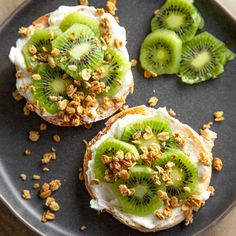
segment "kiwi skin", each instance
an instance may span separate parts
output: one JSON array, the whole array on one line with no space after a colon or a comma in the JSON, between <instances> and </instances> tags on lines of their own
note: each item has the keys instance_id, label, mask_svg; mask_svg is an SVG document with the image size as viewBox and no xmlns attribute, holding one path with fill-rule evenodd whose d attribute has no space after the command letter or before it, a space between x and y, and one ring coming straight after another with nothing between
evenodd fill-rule
<instances>
[{"instance_id":1,"label":"kiwi skin","mask_svg":"<svg viewBox=\"0 0 236 236\"><path fill-rule=\"evenodd\" d=\"M169 196L169 197L174 196L175 196L182 200L186 199L192 195L196 189L196 188L198 184L198 171L197 167L194 163L190 161L188 157L185 153L178 149L173 149L163 153L163 154L161 158L153 162L152 167L155 171L156 170L158 165L164 169L166 164L170 161L174 163L175 165L173 168L173 175L174 175L172 179L174 183L174 184L166 187L167 192ZM184 191L183 187L189 187L191 191L190 192ZM176 176L178 177L176 180Z\"/></svg>"},{"instance_id":2,"label":"kiwi skin","mask_svg":"<svg viewBox=\"0 0 236 236\"><path fill-rule=\"evenodd\" d=\"M156 76L164 74L174 74L178 72L181 58L182 42L176 33L172 31L164 29L158 29L148 35L143 42L141 46L140 55L140 62L143 69L150 72L154 72L152 73L157 75Z\"/></svg>"},{"instance_id":3,"label":"kiwi skin","mask_svg":"<svg viewBox=\"0 0 236 236\"><path fill-rule=\"evenodd\" d=\"M139 166L137 165L129 170L130 176L128 180L121 179L113 184L112 187L113 192L118 200L121 206L121 211L125 213L134 215L139 216L145 216L151 214L157 210L163 205L163 201L159 199L156 193L159 190L165 191L165 187L163 184L157 185L152 182L152 178L153 169L143 166ZM135 193L131 196L122 196L118 187L122 184L126 185L129 188L135 188Z\"/></svg>"}]
</instances>

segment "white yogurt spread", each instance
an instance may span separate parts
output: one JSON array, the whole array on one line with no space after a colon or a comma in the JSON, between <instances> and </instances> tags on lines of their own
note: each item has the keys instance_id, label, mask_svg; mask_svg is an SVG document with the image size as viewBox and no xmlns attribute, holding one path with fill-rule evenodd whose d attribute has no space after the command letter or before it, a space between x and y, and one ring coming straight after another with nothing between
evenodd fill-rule
<instances>
[{"instance_id":1,"label":"white yogurt spread","mask_svg":"<svg viewBox=\"0 0 236 236\"><path fill-rule=\"evenodd\" d=\"M185 136L186 132L184 129L186 127L191 130L193 134L201 143L205 150L208 150L209 155L212 155L206 144L204 139L192 129L188 126L183 124L179 121L170 116L165 108L160 108L157 110L154 109L150 111L148 115L131 114L119 119L110 127L109 131L98 140L95 144L91 146L91 159L88 163L88 169L86 173L89 183L94 177L94 172L93 170L96 151L99 145L109 137L119 138L122 134L124 127L129 124L135 121L142 119L159 115L167 118L171 125L171 129L173 133L177 131L181 131ZM114 210L117 215L126 220L140 225L148 229L153 229L157 227L163 227L167 225L175 224L180 222L185 219L182 212L180 208L174 208L172 216L163 220L159 220L152 214L144 217L131 215L123 213L117 209ZM91 208L99 211L107 209L111 206L119 206L118 202L115 199L115 197L110 188L110 184L106 183L98 183L100 184L90 185L95 194L96 198L91 200L90 203ZM190 160L196 164L198 169L198 173L199 177L207 173L211 173L211 166L208 167L198 162L198 158L199 151L197 147L193 143L192 139L188 138L183 148L183 151L189 154ZM210 192L206 189L209 183L203 181L198 183L198 189L202 192L199 196L199 199L206 201L210 197ZM211 138L212 148L214 145L214 141L216 137L216 133L211 131ZM210 139L208 135L208 142Z\"/></svg>"},{"instance_id":2,"label":"white yogurt spread","mask_svg":"<svg viewBox=\"0 0 236 236\"><path fill-rule=\"evenodd\" d=\"M112 46L115 38L123 43L121 48L119 48L129 60L129 55L126 46L126 32L125 28L120 26L112 15L108 13L106 13L100 17L96 14L96 10L94 7L82 6L60 6L58 9L50 13L49 20L49 29L57 29L60 25L65 16L73 12L78 11L81 13L92 17L98 21L101 19L106 18L109 20L112 37L110 43ZM16 43L16 46L11 48L9 55L9 58L12 63L16 65L17 71L23 71L24 77L16 80L16 87L19 91L21 95L27 99L28 101L33 103L34 101L33 95L30 89L24 92L19 87L32 83L31 73L27 72L24 57L22 53L22 48L27 42L30 38L30 36L25 38L19 38ZM133 76L131 70L127 72L127 74L122 82L122 86L114 97L115 98L123 96L127 93L133 82ZM83 120L88 123L92 123L100 118L96 111L96 107L94 108L90 108L94 118L84 117ZM46 112L45 111L44 116L57 116ZM31 36L34 31L34 26L31 25L29 28L31 29ZM109 114L109 109L104 115ZM40 28L45 26L36 25ZM39 114L38 110L35 111Z\"/></svg>"}]
</instances>

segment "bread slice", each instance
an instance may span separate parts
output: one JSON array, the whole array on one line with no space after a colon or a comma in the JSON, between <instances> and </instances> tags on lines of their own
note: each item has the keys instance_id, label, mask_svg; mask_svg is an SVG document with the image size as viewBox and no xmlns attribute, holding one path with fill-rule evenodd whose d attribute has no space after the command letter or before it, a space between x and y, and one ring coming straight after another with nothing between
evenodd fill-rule
<instances>
[{"instance_id":1,"label":"bread slice","mask_svg":"<svg viewBox=\"0 0 236 236\"><path fill-rule=\"evenodd\" d=\"M46 121L55 125L62 126L74 126L74 125L71 120L67 121L59 117L55 116L50 116L42 115L39 110L39 109L36 108L35 111L38 115ZM92 122L96 122L105 119L109 117L120 109L124 104L125 103L120 102L119 103L115 103L113 107L107 108L104 113L100 114L97 114L97 116L95 120ZM36 28L37 27L43 27L41 26L47 27L49 26L48 19L49 21L50 14L46 14L36 19L32 24L32 26ZM124 94L120 94L120 98L124 98L124 102L129 93L133 91L133 87L134 85L132 81L132 84L128 87L127 87L123 93ZM81 125L85 125L89 123L87 123L81 120L80 126ZM18 70L19 69L16 65L16 69Z\"/></svg>"},{"instance_id":2,"label":"bread slice","mask_svg":"<svg viewBox=\"0 0 236 236\"><path fill-rule=\"evenodd\" d=\"M130 114L134 114L147 115L155 109L144 106L138 106L136 107L130 108L123 111L110 118L106 123L106 127L93 138L87 145L84 160L83 166L84 172L85 184L88 191L92 198L96 200L97 198L96 192L93 188L93 184L91 183L91 179L88 175L89 163L92 157L91 147L107 133L110 129L113 124L119 119L121 119ZM133 228L143 232L154 232L170 228L184 220L183 214L176 215L172 217L170 221L165 221L157 226L153 228L147 228L142 225L135 222L126 217L125 218L125 214L123 214L117 210L113 209L115 208L107 205L106 209L103 209L113 215L117 219L121 222ZM190 139L194 142L194 145L199 152L205 154L211 163L212 157L211 149L209 149L205 143L203 138L198 135L195 131L188 126L183 124L175 118L168 116L168 120L171 124L181 128L181 129L188 137ZM209 166L205 175L205 180L201 184L206 191L210 183L211 175L211 166Z\"/></svg>"}]
</instances>

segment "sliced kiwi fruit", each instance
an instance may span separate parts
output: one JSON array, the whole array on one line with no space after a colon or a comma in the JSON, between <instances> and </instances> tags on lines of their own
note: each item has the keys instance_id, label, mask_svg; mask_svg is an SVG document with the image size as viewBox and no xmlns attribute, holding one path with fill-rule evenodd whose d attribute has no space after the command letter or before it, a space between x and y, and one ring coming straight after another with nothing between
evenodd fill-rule
<instances>
[{"instance_id":1,"label":"sliced kiwi fruit","mask_svg":"<svg viewBox=\"0 0 236 236\"><path fill-rule=\"evenodd\" d=\"M72 26L62 34L54 40L52 41L52 45L53 49L57 49L61 52L55 58L57 65L64 70L75 79L80 79L79 73L84 69L88 69L95 70L102 63L104 56L104 51L102 50L102 46L99 39L95 35L91 29L88 26L80 24L75 24Z\"/></svg>"},{"instance_id":2,"label":"sliced kiwi fruit","mask_svg":"<svg viewBox=\"0 0 236 236\"><path fill-rule=\"evenodd\" d=\"M123 133L122 134L120 140L131 143L133 142L138 148L138 150L142 149L142 147L147 147L147 148L153 143L159 144L162 151L173 147L175 146L174 138L173 138L170 126L168 122L163 117L159 116L155 116L155 117L148 118L136 121L131 123L124 127ZM170 138L165 142L165 146L162 146L160 141L158 138L158 134L162 132L168 132ZM147 127L151 128L153 134L149 139L143 137L146 132ZM136 134L140 133L139 137L135 138Z\"/></svg>"},{"instance_id":3,"label":"sliced kiwi fruit","mask_svg":"<svg viewBox=\"0 0 236 236\"><path fill-rule=\"evenodd\" d=\"M99 80L102 82L108 87L109 85L109 89L106 93L102 94L110 97L114 97L115 94L119 91L122 86L122 82L131 66L130 63L122 51L113 47L111 47L106 50L105 55L105 62L102 66L104 69L104 73L102 74L102 78Z\"/></svg>"},{"instance_id":4,"label":"sliced kiwi fruit","mask_svg":"<svg viewBox=\"0 0 236 236\"><path fill-rule=\"evenodd\" d=\"M196 165L191 161L190 161L188 156L183 152L177 149L173 149L168 151L163 154L161 158L153 162L152 168L155 170L158 169L155 167L159 166L165 168L165 165L169 162L173 162L174 166L170 175L173 182L173 184L166 186L166 190L168 194L169 197L174 196L178 197L180 199L186 199L192 195L196 189L198 182L198 170Z\"/></svg>"},{"instance_id":5,"label":"sliced kiwi fruit","mask_svg":"<svg viewBox=\"0 0 236 236\"><path fill-rule=\"evenodd\" d=\"M162 29L160 29L153 32L147 36L142 44L140 54L140 62L143 69L157 75L166 74L173 74L178 72L181 58L182 42L178 35L173 31Z\"/></svg>"},{"instance_id":6,"label":"sliced kiwi fruit","mask_svg":"<svg viewBox=\"0 0 236 236\"><path fill-rule=\"evenodd\" d=\"M219 75L224 72L224 64L230 60L234 59L235 55L228 49L226 47L223 42L222 42L208 32L203 32L195 37L191 40L187 42L183 45L181 66L178 74L181 78L182 82L189 84L193 84L202 82L210 79L215 78Z\"/></svg>"},{"instance_id":7,"label":"sliced kiwi fruit","mask_svg":"<svg viewBox=\"0 0 236 236\"><path fill-rule=\"evenodd\" d=\"M155 184L152 180L152 176L153 170L150 168L143 166L135 166L129 170L130 175L128 180L121 179L113 184L112 189L121 207L121 211L128 214L140 216L145 216L153 213L163 205L163 201L159 199L157 195L157 191L160 190L165 191L165 187L163 184L159 185ZM135 191L133 195L129 196L123 196L120 191L119 188L120 185L126 185L130 189L134 189Z\"/></svg>"},{"instance_id":8,"label":"sliced kiwi fruit","mask_svg":"<svg viewBox=\"0 0 236 236\"><path fill-rule=\"evenodd\" d=\"M180 37L183 42L187 41L193 38L199 28L203 28L204 24L204 22L202 18L195 7L192 5L190 1L184 0L168 0L161 8L159 11L157 11L154 17L151 22L151 25L152 31L159 29L167 29L175 31L179 37Z\"/></svg>"},{"instance_id":9,"label":"sliced kiwi fruit","mask_svg":"<svg viewBox=\"0 0 236 236\"><path fill-rule=\"evenodd\" d=\"M52 40L62 33L59 29L55 30L43 29L36 29L32 36L30 38L24 46L22 50L27 68L31 68L34 69L38 64L43 62L47 62L47 56L50 52L52 48L51 44Z\"/></svg>"},{"instance_id":10,"label":"sliced kiwi fruit","mask_svg":"<svg viewBox=\"0 0 236 236\"><path fill-rule=\"evenodd\" d=\"M123 151L124 153L125 154L129 152L135 155L136 158L139 159L139 154L135 146L131 144L121 141L117 139L112 138L108 138L100 144L98 148L96 149L96 153L94 163L94 170L95 178L99 180L104 182L105 180L104 181L105 172L108 167L107 165L103 164L102 160L101 159L103 155L110 156L108 157L112 157L119 151Z\"/></svg>"},{"instance_id":11,"label":"sliced kiwi fruit","mask_svg":"<svg viewBox=\"0 0 236 236\"><path fill-rule=\"evenodd\" d=\"M51 114L55 114L58 113L58 105L57 101L62 100L66 98L66 88L68 84L72 83L72 78L68 77L66 79L62 76L66 73L57 67L53 69L47 64L41 64L37 69L37 74L41 76L39 77L42 79L37 80L33 80L33 88L34 86L33 95L35 100L38 101L41 107ZM53 97L54 99L51 98Z\"/></svg>"},{"instance_id":12,"label":"sliced kiwi fruit","mask_svg":"<svg viewBox=\"0 0 236 236\"><path fill-rule=\"evenodd\" d=\"M76 11L76 12L71 13L66 16L62 21L60 25L60 29L64 32L65 31L70 27L75 24L82 24L88 26L95 34L95 35L99 37L101 35L101 31L99 23L99 21L95 19L97 18L92 17L80 12Z\"/></svg>"}]
</instances>

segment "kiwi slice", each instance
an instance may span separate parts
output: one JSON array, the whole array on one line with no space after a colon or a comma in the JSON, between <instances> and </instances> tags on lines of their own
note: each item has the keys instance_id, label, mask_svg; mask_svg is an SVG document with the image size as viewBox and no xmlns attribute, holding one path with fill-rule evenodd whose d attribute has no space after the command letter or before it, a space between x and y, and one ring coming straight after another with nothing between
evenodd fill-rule
<instances>
[{"instance_id":1,"label":"kiwi slice","mask_svg":"<svg viewBox=\"0 0 236 236\"><path fill-rule=\"evenodd\" d=\"M92 17L80 12L76 11L67 15L62 21L60 25L60 29L64 32L65 31L73 25L76 24L82 24L88 26L95 34L95 35L99 37L101 34L101 32L99 22L95 17Z\"/></svg>"},{"instance_id":2,"label":"kiwi slice","mask_svg":"<svg viewBox=\"0 0 236 236\"><path fill-rule=\"evenodd\" d=\"M75 24L72 26L62 34L54 40L52 42L52 47L57 49L61 52L55 58L56 62L59 67L64 70L75 79L80 79L79 73L84 69L88 69L95 70L102 63L104 56L104 51L102 50L102 46L99 39L95 35L91 29L87 26L79 24Z\"/></svg>"},{"instance_id":3,"label":"kiwi slice","mask_svg":"<svg viewBox=\"0 0 236 236\"><path fill-rule=\"evenodd\" d=\"M151 25L152 31L159 29L167 29L175 31L179 37L180 37L183 42L187 41L193 38L199 28L203 28L204 24L204 22L202 18L195 7L192 5L190 1L184 0L168 0L155 15L151 22Z\"/></svg>"},{"instance_id":4,"label":"kiwi slice","mask_svg":"<svg viewBox=\"0 0 236 236\"><path fill-rule=\"evenodd\" d=\"M58 105L56 100L62 100L67 97L66 96L66 88L68 84L72 83L72 79L68 77L68 78L64 79L63 75L66 73L57 67L53 69L47 64L43 64L38 67L37 72L40 75L41 79L39 80L33 80L34 91L33 92L34 99L39 102L40 106L45 109L45 110L51 114L55 114L58 113ZM52 100L51 97L55 97Z\"/></svg>"},{"instance_id":5,"label":"kiwi slice","mask_svg":"<svg viewBox=\"0 0 236 236\"><path fill-rule=\"evenodd\" d=\"M106 50L105 55L106 62L101 66L104 68L104 72L100 81L104 82L106 86L110 86L108 92L102 94L110 97L114 97L115 94L119 91L122 86L122 82L131 66L130 63L122 51L113 47L111 47Z\"/></svg>"},{"instance_id":6,"label":"kiwi slice","mask_svg":"<svg viewBox=\"0 0 236 236\"><path fill-rule=\"evenodd\" d=\"M22 50L27 68L35 68L38 64L43 62L47 62L47 56L51 51L52 47L50 42L62 33L60 29L55 30L43 29L36 29L32 36L30 38L24 46Z\"/></svg>"},{"instance_id":7,"label":"kiwi slice","mask_svg":"<svg viewBox=\"0 0 236 236\"><path fill-rule=\"evenodd\" d=\"M191 40L187 42L183 45L181 66L178 74L181 78L182 82L189 84L193 84L202 82L210 79L215 78L219 75L224 72L224 64L230 60L234 59L235 55L228 49L226 47L223 42L222 42L208 32L203 32L195 37Z\"/></svg>"},{"instance_id":8,"label":"kiwi slice","mask_svg":"<svg viewBox=\"0 0 236 236\"><path fill-rule=\"evenodd\" d=\"M147 147L147 148L153 143L160 144L160 148L162 151L171 148L175 146L174 138L173 138L170 126L169 124L163 117L159 116L155 116L155 117L148 118L136 121L131 123L124 127L124 129L120 139L123 141L132 143L132 142L137 146L139 150L143 147ZM168 132L170 138L165 142L165 146L163 147L158 137L158 134L162 132ZM145 138L145 133L147 132L147 128L151 128L152 132L153 135L149 138ZM134 137L138 135L138 137Z\"/></svg>"},{"instance_id":9,"label":"kiwi slice","mask_svg":"<svg viewBox=\"0 0 236 236\"><path fill-rule=\"evenodd\" d=\"M135 146L125 142L112 138L108 138L100 144L100 145L96 150L96 152L94 164L94 170L95 178L101 181L105 181L104 178L106 169L109 167L103 163L101 159L103 155L108 155L106 156L112 157L119 151L123 151L124 153L125 154L129 152L133 154L139 159L139 154Z\"/></svg>"},{"instance_id":10,"label":"kiwi slice","mask_svg":"<svg viewBox=\"0 0 236 236\"><path fill-rule=\"evenodd\" d=\"M182 42L178 35L173 31L162 29L160 29L153 32L147 36L142 44L141 48L140 57L140 63L144 70L155 73L156 75L167 74L173 74L178 72L181 58Z\"/></svg>"},{"instance_id":11,"label":"kiwi slice","mask_svg":"<svg viewBox=\"0 0 236 236\"><path fill-rule=\"evenodd\" d=\"M163 201L159 199L157 195L157 191L160 190L165 191L165 187L163 184L159 185L153 183L152 179L152 175L153 171L151 168L143 166L135 166L129 170L130 176L128 180L121 179L113 184L112 189L121 207L121 211L125 213L140 216L145 216L153 213L163 205ZM126 185L130 189L134 189L135 191L133 195L129 196L123 196L120 191L119 188L120 185Z\"/></svg>"},{"instance_id":12,"label":"kiwi slice","mask_svg":"<svg viewBox=\"0 0 236 236\"><path fill-rule=\"evenodd\" d=\"M153 163L152 167L155 171L157 166L161 166L161 167L165 168L165 165L169 162L173 162L174 166L170 175L173 182L173 184L166 187L166 190L169 196L175 196L179 198L180 199L186 199L192 195L196 189L198 182L198 171L197 167L193 162L189 160L188 156L183 152L177 149L174 150L171 150L164 153L161 158L153 162ZM183 188L185 187L189 187L187 189L191 191L187 191Z\"/></svg>"}]
</instances>

